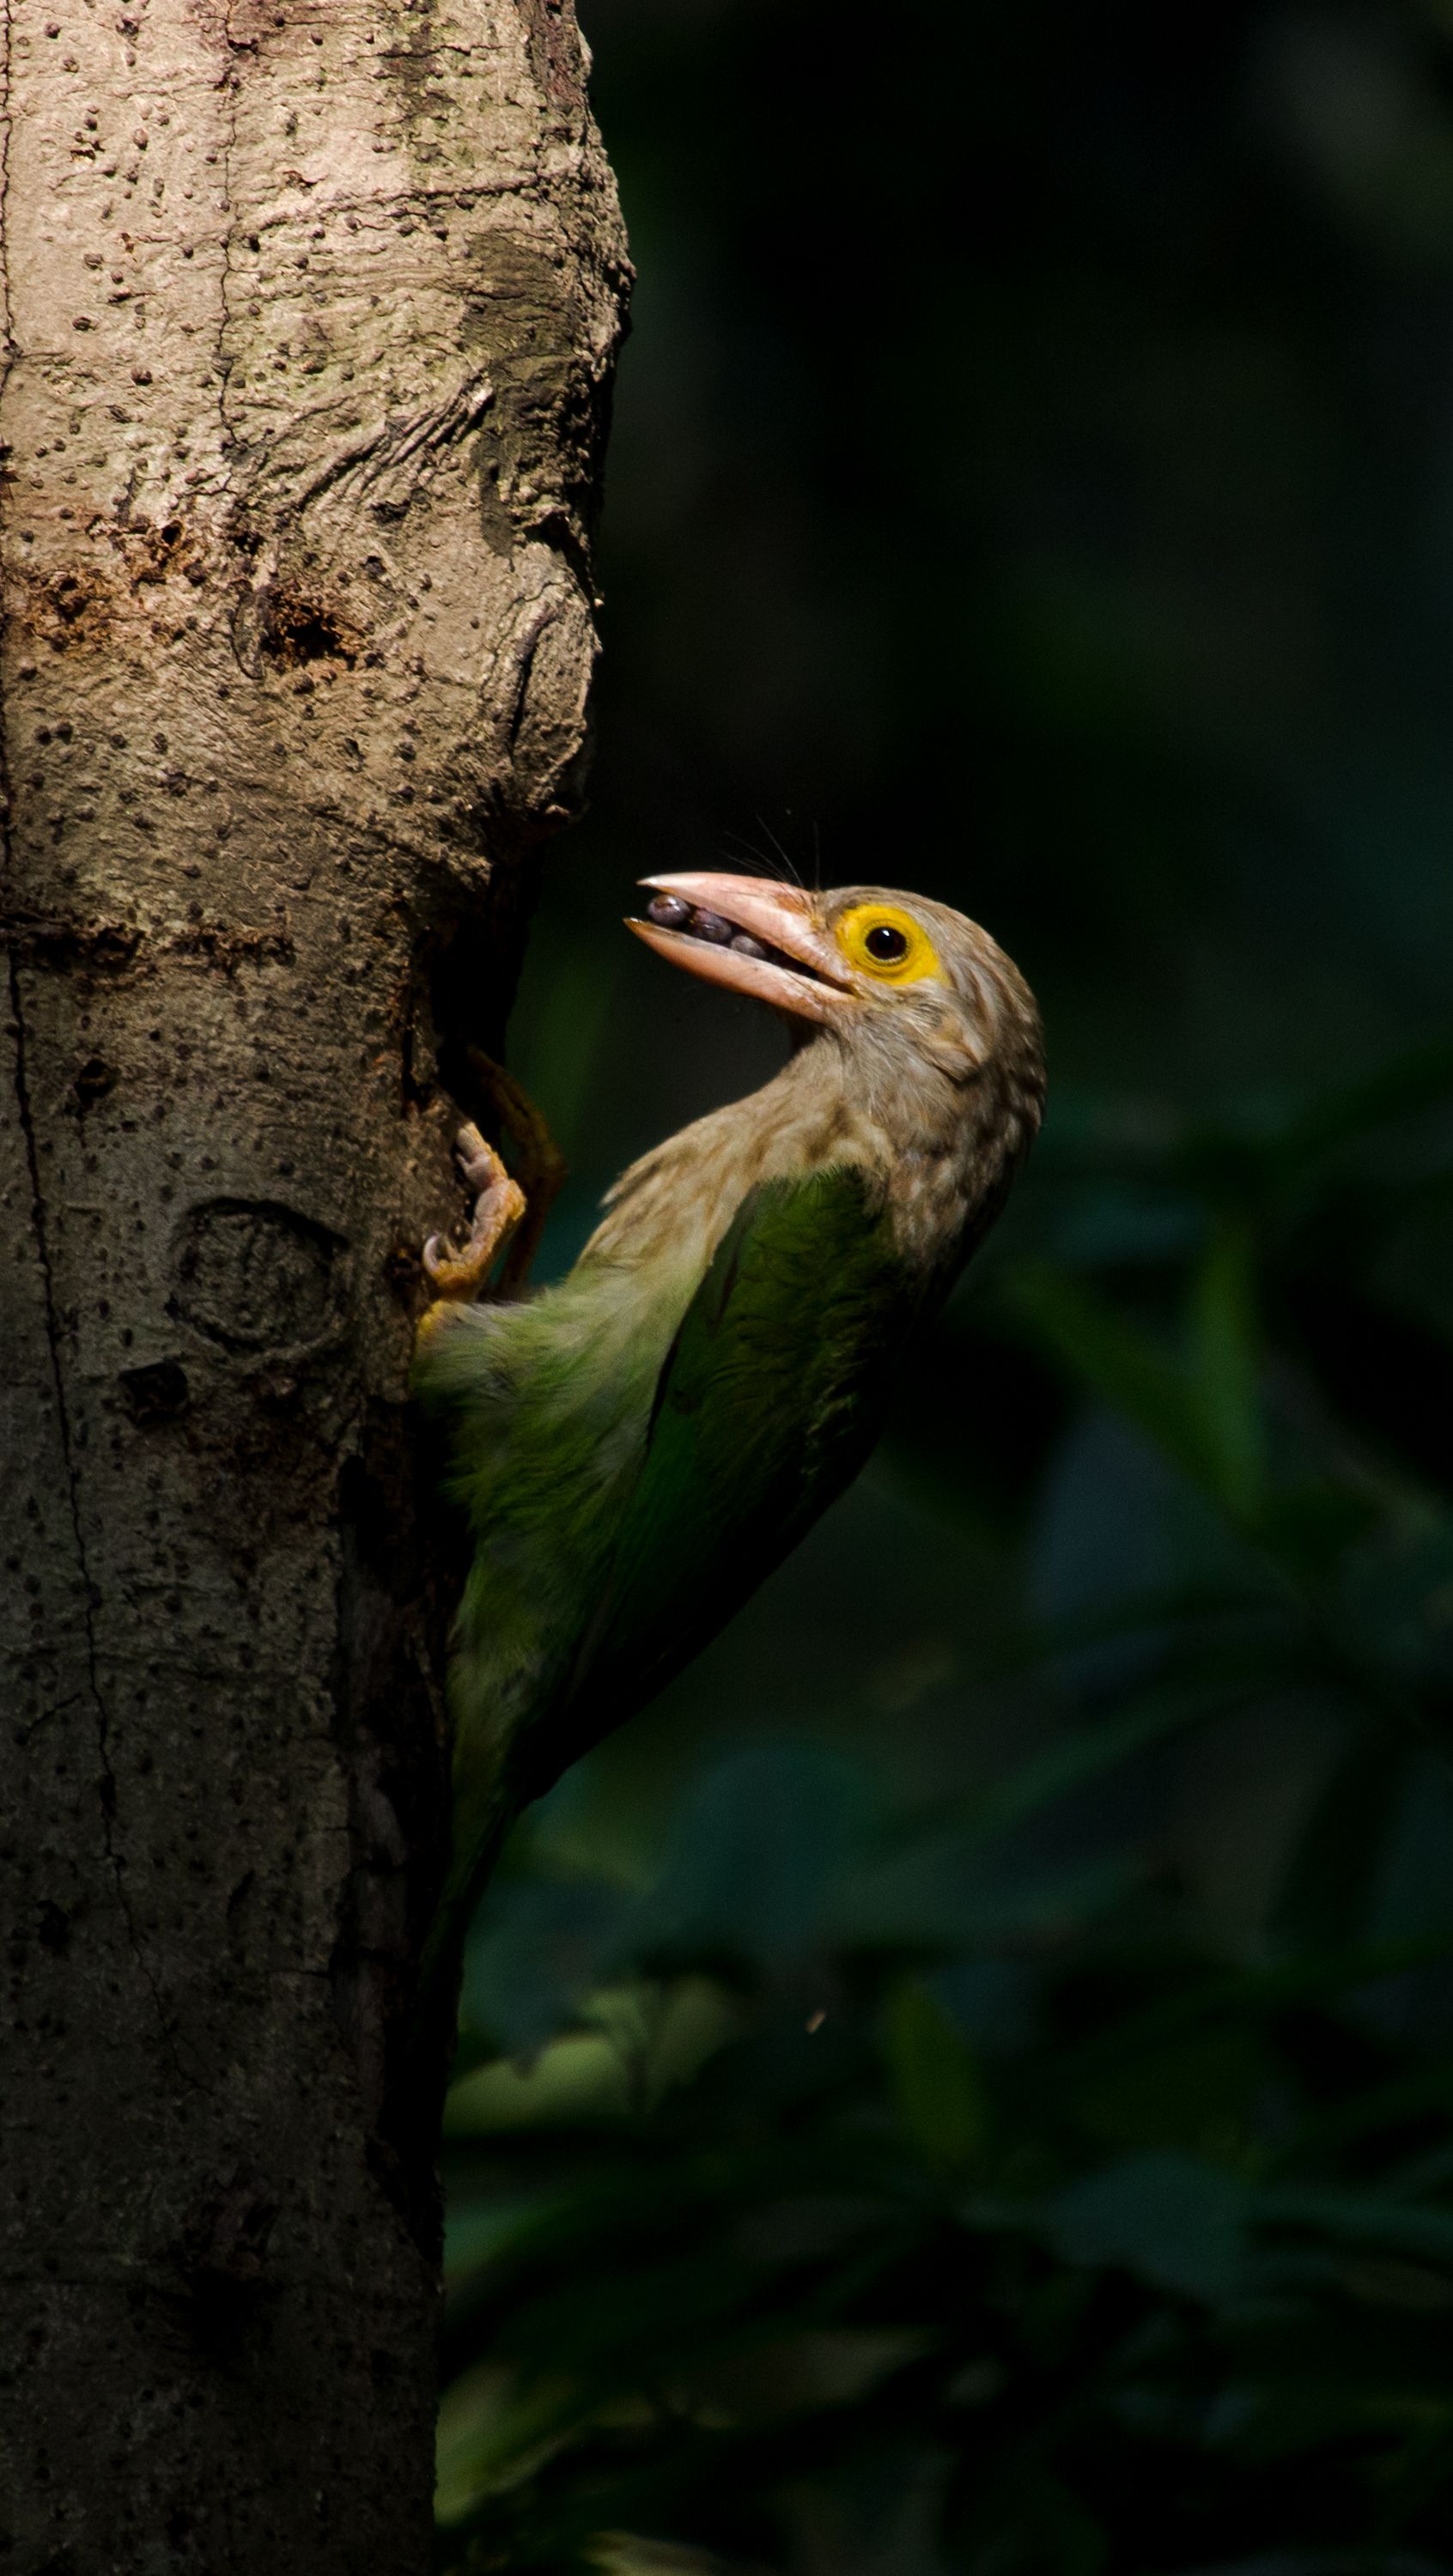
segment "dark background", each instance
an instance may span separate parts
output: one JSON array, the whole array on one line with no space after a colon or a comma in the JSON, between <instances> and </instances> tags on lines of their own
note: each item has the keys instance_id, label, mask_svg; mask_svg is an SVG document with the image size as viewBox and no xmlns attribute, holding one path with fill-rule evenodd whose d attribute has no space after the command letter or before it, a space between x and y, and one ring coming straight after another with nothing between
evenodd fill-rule
<instances>
[{"instance_id":1,"label":"dark background","mask_svg":"<svg viewBox=\"0 0 1453 2576\"><path fill-rule=\"evenodd\" d=\"M641 873L733 865L920 890L981 918L1036 986L1050 1035L1051 1116L1015 1205L903 1385L891 1436L859 1486L697 1667L525 1825L477 1930L451 2120L451 2386L441 2435L444 2565L769 2570L800 2576L1442 2569L1453 2561L1453 2145L1449 2138L1453 1357L1453 22L1437 6L1072 9L1065 0L834 13L789 0L592 0L595 103L620 180L640 284L617 399L600 557L605 604L592 815L551 849L510 1048L572 1162L545 1268L568 1264L611 1177L659 1135L766 1077L781 1049L767 1019L670 973L618 928Z\"/></svg>"}]
</instances>

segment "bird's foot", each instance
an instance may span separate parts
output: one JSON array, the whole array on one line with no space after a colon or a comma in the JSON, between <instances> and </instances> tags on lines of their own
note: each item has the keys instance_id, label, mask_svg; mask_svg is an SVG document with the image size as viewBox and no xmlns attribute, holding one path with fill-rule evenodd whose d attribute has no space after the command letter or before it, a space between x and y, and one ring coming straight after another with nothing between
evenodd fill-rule
<instances>
[{"instance_id":1,"label":"bird's foot","mask_svg":"<svg viewBox=\"0 0 1453 2576\"><path fill-rule=\"evenodd\" d=\"M510 1148L525 1200L525 1215L511 1243L497 1293L506 1298L522 1293L550 1208L566 1176L566 1165L543 1114L515 1078L477 1047L469 1048L470 1063L485 1090Z\"/></svg>"},{"instance_id":2,"label":"bird's foot","mask_svg":"<svg viewBox=\"0 0 1453 2576\"><path fill-rule=\"evenodd\" d=\"M459 1251L442 1248L439 1236L431 1236L422 1249L422 1263L436 1302L470 1302L480 1295L497 1255L524 1218L527 1204L525 1194L475 1125L468 1123L459 1130L455 1149L464 1179L476 1193L469 1236Z\"/></svg>"}]
</instances>

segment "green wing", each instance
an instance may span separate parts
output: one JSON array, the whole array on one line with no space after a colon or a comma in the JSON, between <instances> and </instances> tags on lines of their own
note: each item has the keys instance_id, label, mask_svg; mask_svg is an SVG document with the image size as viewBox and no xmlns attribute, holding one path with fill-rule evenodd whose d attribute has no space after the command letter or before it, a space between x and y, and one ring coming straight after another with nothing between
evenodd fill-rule
<instances>
[{"instance_id":1,"label":"green wing","mask_svg":"<svg viewBox=\"0 0 1453 2576\"><path fill-rule=\"evenodd\" d=\"M897 1255L885 1215L869 1209L859 1173L844 1168L760 1186L739 1209L682 1321L660 1373L641 1472L625 1508L602 1599L578 1650L569 1684L549 1726L551 1774L654 1693L720 1628L858 1471L878 1435L891 1360L921 1301L922 1282Z\"/></svg>"}]
</instances>

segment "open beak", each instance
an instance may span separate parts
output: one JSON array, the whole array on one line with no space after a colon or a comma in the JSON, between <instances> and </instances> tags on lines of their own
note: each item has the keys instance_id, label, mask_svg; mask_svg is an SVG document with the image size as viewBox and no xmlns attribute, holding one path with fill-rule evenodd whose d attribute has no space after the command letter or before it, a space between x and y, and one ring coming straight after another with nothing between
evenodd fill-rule
<instances>
[{"instance_id":1,"label":"open beak","mask_svg":"<svg viewBox=\"0 0 1453 2576\"><path fill-rule=\"evenodd\" d=\"M650 890L659 919L628 917L627 926L649 946L695 975L793 1015L832 1024L857 1007L842 958L819 924L816 899L795 887L760 878L721 873L686 873L657 876L640 882Z\"/></svg>"}]
</instances>

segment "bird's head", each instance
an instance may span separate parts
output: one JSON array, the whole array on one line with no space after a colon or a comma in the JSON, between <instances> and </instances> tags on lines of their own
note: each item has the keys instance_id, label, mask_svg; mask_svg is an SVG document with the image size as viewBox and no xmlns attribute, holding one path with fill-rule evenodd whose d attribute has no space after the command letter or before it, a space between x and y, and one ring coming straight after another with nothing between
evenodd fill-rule
<instances>
[{"instance_id":1,"label":"bird's head","mask_svg":"<svg viewBox=\"0 0 1453 2576\"><path fill-rule=\"evenodd\" d=\"M644 916L628 924L650 947L706 980L769 1004L800 1029L833 1034L851 1049L912 1055L960 1081L994 1065L1032 1090L1041 1085L1038 1019L1032 997L1014 965L979 925L943 904L894 890L855 886L817 893L759 877L688 872L643 879L651 898Z\"/></svg>"}]
</instances>

